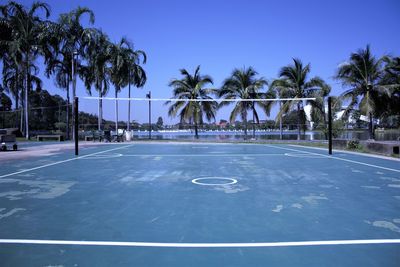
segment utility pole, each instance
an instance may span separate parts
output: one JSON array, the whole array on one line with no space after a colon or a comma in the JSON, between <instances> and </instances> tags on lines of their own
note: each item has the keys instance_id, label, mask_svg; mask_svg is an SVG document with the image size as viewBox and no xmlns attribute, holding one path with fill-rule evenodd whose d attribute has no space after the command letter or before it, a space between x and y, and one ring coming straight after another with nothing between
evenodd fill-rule
<instances>
[{"instance_id":1,"label":"utility pole","mask_svg":"<svg viewBox=\"0 0 400 267\"><path fill-rule=\"evenodd\" d=\"M282 120L282 103L283 102L279 101L279 122L280 136L280 140L284 139L283 138Z\"/></svg>"},{"instance_id":2,"label":"utility pole","mask_svg":"<svg viewBox=\"0 0 400 267\"><path fill-rule=\"evenodd\" d=\"M146 96L149 100L149 139L151 139L151 133L152 129L151 124L151 92L150 90Z\"/></svg>"},{"instance_id":3,"label":"utility pole","mask_svg":"<svg viewBox=\"0 0 400 267\"><path fill-rule=\"evenodd\" d=\"M25 136L26 140L29 140L29 117L28 112L29 106L28 99L29 85L30 81L29 83L30 69L29 71L30 63L29 57L30 51L30 47L27 54L26 63L26 80L25 93L24 98L25 96Z\"/></svg>"},{"instance_id":4,"label":"utility pole","mask_svg":"<svg viewBox=\"0 0 400 267\"><path fill-rule=\"evenodd\" d=\"M331 106L332 98L330 97L328 97L328 137L329 155L333 154L332 153L332 117Z\"/></svg>"},{"instance_id":5,"label":"utility pole","mask_svg":"<svg viewBox=\"0 0 400 267\"><path fill-rule=\"evenodd\" d=\"M131 93L131 69L129 66L128 83L128 99L129 97L128 104L128 118L127 127L127 131L130 131L130 123L131 119L130 121L131 104L131 99L130 101Z\"/></svg>"},{"instance_id":6,"label":"utility pole","mask_svg":"<svg viewBox=\"0 0 400 267\"><path fill-rule=\"evenodd\" d=\"M74 100L74 115L75 113L74 122L74 132L75 140L74 138L75 148L75 155L77 156L79 155L78 138L79 140L78 131L78 104L79 102L78 97L75 97Z\"/></svg>"},{"instance_id":7,"label":"utility pole","mask_svg":"<svg viewBox=\"0 0 400 267\"><path fill-rule=\"evenodd\" d=\"M75 107L76 101L75 102L76 90L76 57L78 56L78 52L76 51L74 51L72 55L72 79L73 85L72 83L73 89L73 100L74 98L73 107L73 112L72 116L73 120L73 139L74 141L76 137L75 134L75 121L74 123L75 117L75 111L76 111Z\"/></svg>"},{"instance_id":8,"label":"utility pole","mask_svg":"<svg viewBox=\"0 0 400 267\"><path fill-rule=\"evenodd\" d=\"M255 103L253 100L252 104L253 112L252 116L253 114L252 122L253 120L253 138L255 141Z\"/></svg>"}]
</instances>

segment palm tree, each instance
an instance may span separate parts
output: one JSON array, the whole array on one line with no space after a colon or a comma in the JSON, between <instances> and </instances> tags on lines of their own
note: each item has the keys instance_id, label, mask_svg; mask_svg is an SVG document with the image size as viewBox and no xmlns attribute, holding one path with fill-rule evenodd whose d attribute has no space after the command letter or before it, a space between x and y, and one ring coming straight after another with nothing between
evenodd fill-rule
<instances>
[{"instance_id":1,"label":"palm tree","mask_svg":"<svg viewBox=\"0 0 400 267\"><path fill-rule=\"evenodd\" d=\"M25 120L25 135L28 140L29 138L29 129L28 106L28 97L30 85L30 70L32 64L41 52L41 45L43 37L43 33L47 28L47 21L44 21L37 13L40 9L44 10L46 19L50 16L49 7L46 3L40 2L34 2L28 10L22 5L12 1L6 5L1 7L3 19L1 20L6 20L8 25L12 27L11 40L3 40L1 45L6 46L7 53L12 57L19 54L21 57L21 62L16 61L25 78L24 98Z\"/></svg>"},{"instance_id":2,"label":"palm tree","mask_svg":"<svg viewBox=\"0 0 400 267\"><path fill-rule=\"evenodd\" d=\"M144 70L140 65L141 63L145 64L147 60L147 57L144 51L138 50L133 50L131 54L129 62L130 62L128 78L128 87L129 85L128 98L132 97L131 96L131 84L132 84L138 88L143 87L147 80L147 78L146 74ZM130 126L131 102L132 101L128 100L128 117L127 128L128 132L130 130Z\"/></svg>"},{"instance_id":3,"label":"palm tree","mask_svg":"<svg viewBox=\"0 0 400 267\"><path fill-rule=\"evenodd\" d=\"M391 95L382 95L382 97L377 105L378 111L381 115L389 116L394 115L400 115L400 57L386 57L386 64L384 70L384 75L381 84L384 84L390 91Z\"/></svg>"},{"instance_id":4,"label":"palm tree","mask_svg":"<svg viewBox=\"0 0 400 267\"><path fill-rule=\"evenodd\" d=\"M113 44L109 47L110 59L110 65L111 63L110 72L111 82L113 83L115 90L115 130L118 131L118 94L121 90L124 87L128 84L129 80L129 72L131 64L130 62L133 52L132 45L126 38L122 38L117 44Z\"/></svg>"},{"instance_id":5,"label":"palm tree","mask_svg":"<svg viewBox=\"0 0 400 267\"><path fill-rule=\"evenodd\" d=\"M173 103L170 107L168 112L168 116L175 117L179 114L181 124L185 122L194 123L195 131L195 138L199 139L198 130L198 126L203 124L203 116L209 121L212 119L215 120L215 116L218 106L218 104L209 94L217 93L215 89L209 89L203 88L209 84L213 84L213 80L209 75L200 75L200 66L197 66L193 75L192 75L185 69L181 69L180 72L183 77L182 79L173 79L168 85L173 88L173 98L181 100ZM167 101L166 104L171 104L173 101ZM197 100L207 100L205 101L195 101Z\"/></svg>"},{"instance_id":6,"label":"palm tree","mask_svg":"<svg viewBox=\"0 0 400 267\"><path fill-rule=\"evenodd\" d=\"M72 69L75 69L75 74L81 71L81 67L76 60L76 56L86 57L85 49L90 41L94 32L94 29L87 29L82 26L80 21L83 15L88 14L90 24L94 24L94 14L90 9L83 7L79 7L68 13L61 14L58 20L58 23L51 24L51 30L47 31L46 39L47 45L44 46L47 48L46 62L47 66L46 72L47 76L54 74L56 75L56 85L61 88L65 89L67 93L67 138L69 138L69 121L70 85L72 81L72 98L74 99L76 95L76 76L72 74ZM48 48L52 46L52 50ZM71 112L75 112L73 108Z\"/></svg>"},{"instance_id":7,"label":"palm tree","mask_svg":"<svg viewBox=\"0 0 400 267\"><path fill-rule=\"evenodd\" d=\"M327 84L319 77L308 78L311 68L309 63L305 67L299 58L293 58L293 64L282 67L279 73L279 79L274 80L271 84L271 88L279 92L280 97L295 98L303 98L311 96L317 91L327 87ZM283 114L297 107L298 119L297 125L298 131L297 139L300 140L301 132L301 122L305 119L305 114L303 108L304 104L303 101L284 101L277 117L281 118Z\"/></svg>"},{"instance_id":8,"label":"palm tree","mask_svg":"<svg viewBox=\"0 0 400 267\"><path fill-rule=\"evenodd\" d=\"M9 49L7 43L4 41L11 41L12 39L12 26L9 20L8 19L8 6L6 5L0 5L0 62L6 56Z\"/></svg>"},{"instance_id":9,"label":"palm tree","mask_svg":"<svg viewBox=\"0 0 400 267\"><path fill-rule=\"evenodd\" d=\"M95 18L93 11L85 7L79 7L65 14L61 14L58 22L62 29L62 33L60 36L60 51L65 61L74 62L74 54L84 58L85 56L85 49L88 44L91 40L94 33L95 35L95 30L90 28L86 29L81 24L81 20L82 16L86 14L89 15L89 23L93 25ZM73 85L72 96L74 99L76 95L76 89ZM72 65L70 69L72 71ZM73 79L75 77L70 77Z\"/></svg>"},{"instance_id":10,"label":"palm tree","mask_svg":"<svg viewBox=\"0 0 400 267\"><path fill-rule=\"evenodd\" d=\"M93 37L87 48L87 56L88 66L82 66L82 70L83 78L87 90L91 90L90 89L92 85L98 93L99 97L98 108L98 129L100 132L102 125L102 102L103 104L102 97L107 95L109 89L110 73L109 63L110 59L110 54L109 52L111 44L107 35L99 30Z\"/></svg>"},{"instance_id":11,"label":"palm tree","mask_svg":"<svg viewBox=\"0 0 400 267\"><path fill-rule=\"evenodd\" d=\"M20 107L20 99L22 91L21 90L21 86L23 82L24 77L21 75L17 64L6 55L3 58L3 65L2 74L3 78L2 80L3 88L6 88L9 93L11 94L15 101L15 108L16 112L15 121L15 127L18 127L18 111ZM21 113L21 119L22 117L22 111Z\"/></svg>"},{"instance_id":12,"label":"palm tree","mask_svg":"<svg viewBox=\"0 0 400 267\"><path fill-rule=\"evenodd\" d=\"M322 128L326 139L328 139L328 131L327 112L326 108L327 98L328 98L331 91L331 87L327 84L323 84L325 85L321 86L321 90L317 90L313 92L308 96L310 97L314 97L316 101L311 101L308 103L312 106L311 113L311 117L314 122L317 121L321 121L322 119L323 128ZM341 107L341 101L336 97L331 97L333 101L332 107L333 106L333 111L338 111Z\"/></svg>"},{"instance_id":13,"label":"palm tree","mask_svg":"<svg viewBox=\"0 0 400 267\"><path fill-rule=\"evenodd\" d=\"M382 57L378 59L371 54L370 46L368 44L365 49L361 49L356 52L351 54L349 61L340 64L335 77L342 82L342 86L350 88L340 95L343 100L349 100L348 111L358 105L362 113L366 114L369 118L369 138L374 140L373 121L373 117L377 107L376 106L378 99L384 95L390 95L390 89L382 83L384 74L384 63L387 57Z\"/></svg>"},{"instance_id":14,"label":"palm tree","mask_svg":"<svg viewBox=\"0 0 400 267\"><path fill-rule=\"evenodd\" d=\"M255 138L255 130L254 126L255 122L259 123L259 118L256 107L256 104L262 108L268 117L272 106L272 102L248 101L242 101L247 99L258 99L274 97L272 90L267 93L262 93L261 90L268 82L263 78L256 78L258 73L251 67L248 68L238 69L234 69L230 77L225 80L222 87L218 92L218 96L228 100L237 99L241 101L236 102L235 106L230 115L230 122L233 123L238 115L240 115L245 127L245 134L244 138L247 139L247 118L249 109L253 114L253 138ZM232 102L224 101L220 103L220 107L230 104Z\"/></svg>"}]
</instances>

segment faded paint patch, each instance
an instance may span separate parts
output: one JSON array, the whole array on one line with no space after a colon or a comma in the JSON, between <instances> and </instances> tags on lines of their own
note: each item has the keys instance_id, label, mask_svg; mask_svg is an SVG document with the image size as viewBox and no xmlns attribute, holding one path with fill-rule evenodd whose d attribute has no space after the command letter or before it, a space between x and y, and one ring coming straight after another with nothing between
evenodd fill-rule
<instances>
[{"instance_id":1,"label":"faded paint patch","mask_svg":"<svg viewBox=\"0 0 400 267\"><path fill-rule=\"evenodd\" d=\"M0 211L0 220L4 218L8 217L20 211L23 211L27 209L21 208L15 208L9 211L10 212L1 213L7 209L1 208Z\"/></svg>"},{"instance_id":2,"label":"faded paint patch","mask_svg":"<svg viewBox=\"0 0 400 267\"><path fill-rule=\"evenodd\" d=\"M303 207L303 205L299 203L295 203L291 205L291 207L299 209L302 209Z\"/></svg>"},{"instance_id":3,"label":"faded paint patch","mask_svg":"<svg viewBox=\"0 0 400 267\"><path fill-rule=\"evenodd\" d=\"M55 198L67 193L70 189L76 182L69 181L47 180L31 180L9 179L1 179L0 183L17 183L25 188L21 190L16 190L4 192L0 193L0 197L4 197L10 200L16 200L26 198L49 199ZM30 189L25 190L27 186Z\"/></svg>"},{"instance_id":4,"label":"faded paint patch","mask_svg":"<svg viewBox=\"0 0 400 267\"><path fill-rule=\"evenodd\" d=\"M246 191L250 189L249 187L238 184L234 184L230 185L220 185L212 187L214 190L218 191L222 191L228 194L232 194L240 192L242 192Z\"/></svg>"},{"instance_id":5,"label":"faded paint patch","mask_svg":"<svg viewBox=\"0 0 400 267\"><path fill-rule=\"evenodd\" d=\"M318 204L319 199L320 200L328 200L328 199L324 194L316 195L311 194L308 196L304 196L300 198L302 199L309 204L315 205Z\"/></svg>"},{"instance_id":6,"label":"faded paint patch","mask_svg":"<svg viewBox=\"0 0 400 267\"><path fill-rule=\"evenodd\" d=\"M283 205L277 205L275 209L272 209L272 211L278 213L279 211L280 213L283 208Z\"/></svg>"},{"instance_id":7,"label":"faded paint patch","mask_svg":"<svg viewBox=\"0 0 400 267\"><path fill-rule=\"evenodd\" d=\"M361 188L370 189L381 189L381 187L377 186L369 186L365 185L360 187L363 187Z\"/></svg>"},{"instance_id":8,"label":"faded paint patch","mask_svg":"<svg viewBox=\"0 0 400 267\"><path fill-rule=\"evenodd\" d=\"M388 221L375 221L371 224L376 227L383 228L390 230L394 232L400 233L400 227L397 226L393 223Z\"/></svg>"}]
</instances>

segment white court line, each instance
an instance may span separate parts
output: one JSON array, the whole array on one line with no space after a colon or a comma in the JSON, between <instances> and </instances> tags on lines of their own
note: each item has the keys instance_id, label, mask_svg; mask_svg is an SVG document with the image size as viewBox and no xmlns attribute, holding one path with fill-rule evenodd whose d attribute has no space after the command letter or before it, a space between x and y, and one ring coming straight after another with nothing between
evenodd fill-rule
<instances>
[{"instance_id":1,"label":"white court line","mask_svg":"<svg viewBox=\"0 0 400 267\"><path fill-rule=\"evenodd\" d=\"M0 178L3 178L19 174L29 172L35 170L44 168L64 163L71 161L88 157L95 155L104 153L128 147L133 146L133 144L129 145L128 145L121 147L119 147L111 149L93 153L86 155L73 158L56 162L47 164L32 168L26 169L19 171L3 175L0 175Z\"/></svg>"},{"instance_id":2,"label":"white court line","mask_svg":"<svg viewBox=\"0 0 400 267\"><path fill-rule=\"evenodd\" d=\"M400 244L400 239L373 239L351 240L338 240L316 241L304 241L282 242L271 242L249 243L171 243L149 242L130 242L108 241L84 241L62 240L41 240L19 239L0 239L0 244L19 244L42 245L68 245L91 246L105 246L138 247L161 247L184 248L218 248L257 247L287 247L310 246L340 245L359 245L382 244Z\"/></svg>"},{"instance_id":3,"label":"white court line","mask_svg":"<svg viewBox=\"0 0 400 267\"><path fill-rule=\"evenodd\" d=\"M294 149L281 147L272 145L265 145L267 146L276 148L281 149L298 152L311 154L312 155L316 155L321 156L326 158L330 158L343 161L349 162L361 165L372 167L385 170L396 172L400 173L400 170L396 169L389 168L377 165L371 164L366 163L353 160L345 159L333 156L327 155L301 150Z\"/></svg>"},{"instance_id":4,"label":"white court line","mask_svg":"<svg viewBox=\"0 0 400 267\"><path fill-rule=\"evenodd\" d=\"M283 153L278 153L274 154L270 153L265 153L267 154L123 154L123 156L130 157L163 157L161 156L170 157L221 157L226 157L233 156L231 157L250 156L285 156L285 154Z\"/></svg>"}]
</instances>

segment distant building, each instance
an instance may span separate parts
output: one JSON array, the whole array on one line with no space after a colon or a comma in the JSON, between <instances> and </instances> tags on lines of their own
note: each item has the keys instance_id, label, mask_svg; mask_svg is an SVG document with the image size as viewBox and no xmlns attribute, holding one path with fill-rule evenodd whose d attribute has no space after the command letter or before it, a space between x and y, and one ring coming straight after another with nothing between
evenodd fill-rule
<instances>
[{"instance_id":1,"label":"distant building","mask_svg":"<svg viewBox=\"0 0 400 267\"><path fill-rule=\"evenodd\" d=\"M223 129L229 126L229 125L228 121L222 119L218 122L220 123L217 123L217 126L221 128L222 129Z\"/></svg>"}]
</instances>

